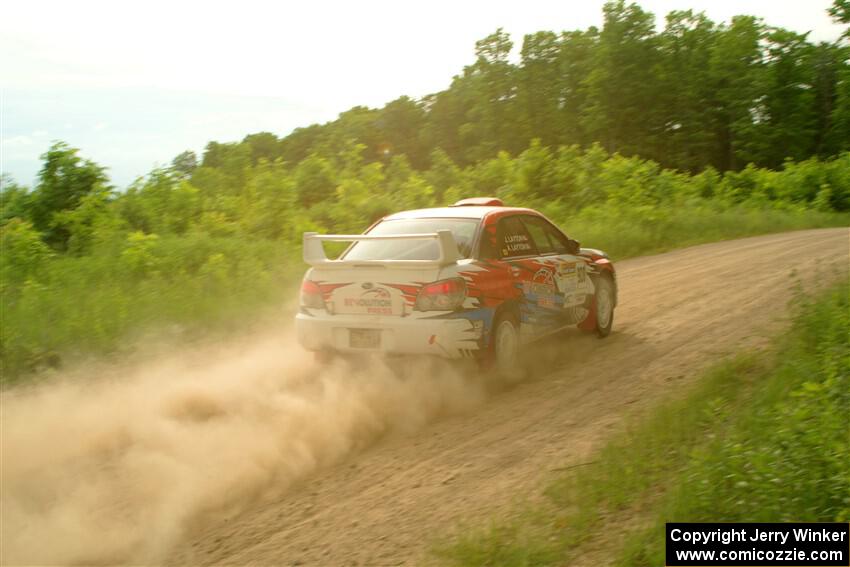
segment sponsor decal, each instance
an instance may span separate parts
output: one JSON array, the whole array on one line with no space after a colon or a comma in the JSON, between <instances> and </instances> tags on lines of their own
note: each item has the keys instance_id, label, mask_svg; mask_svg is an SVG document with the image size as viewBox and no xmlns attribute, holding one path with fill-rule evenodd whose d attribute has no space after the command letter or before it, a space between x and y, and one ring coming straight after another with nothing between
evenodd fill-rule
<instances>
[{"instance_id":1,"label":"sponsor decal","mask_svg":"<svg viewBox=\"0 0 850 567\"><path fill-rule=\"evenodd\" d=\"M548 267L543 267L538 270L533 277L534 282L552 286L554 285L554 279L552 270Z\"/></svg>"},{"instance_id":2,"label":"sponsor decal","mask_svg":"<svg viewBox=\"0 0 850 567\"><path fill-rule=\"evenodd\" d=\"M345 306L365 308L367 313L388 315L392 314L392 302L390 294L386 289L380 288L373 288L366 291L358 298L346 298L344 301Z\"/></svg>"},{"instance_id":3,"label":"sponsor decal","mask_svg":"<svg viewBox=\"0 0 850 567\"><path fill-rule=\"evenodd\" d=\"M524 282L524 291L536 296L537 305L544 308L555 308L557 302L556 297L558 291L555 282L555 275L553 270L547 266L537 270L533 277L531 282Z\"/></svg>"},{"instance_id":4,"label":"sponsor decal","mask_svg":"<svg viewBox=\"0 0 850 567\"><path fill-rule=\"evenodd\" d=\"M565 278L571 277L575 277L575 265L571 264L565 264L563 263L558 265L558 276Z\"/></svg>"},{"instance_id":5,"label":"sponsor decal","mask_svg":"<svg viewBox=\"0 0 850 567\"><path fill-rule=\"evenodd\" d=\"M547 267L545 267L538 270L534 275L530 284L530 292L540 296L547 296L554 295L557 291L552 270Z\"/></svg>"},{"instance_id":6,"label":"sponsor decal","mask_svg":"<svg viewBox=\"0 0 850 567\"><path fill-rule=\"evenodd\" d=\"M587 279L587 265L583 262L560 262L557 267L557 273L555 279L556 284L559 291L564 297L564 307L576 306L584 303L586 297Z\"/></svg>"}]
</instances>

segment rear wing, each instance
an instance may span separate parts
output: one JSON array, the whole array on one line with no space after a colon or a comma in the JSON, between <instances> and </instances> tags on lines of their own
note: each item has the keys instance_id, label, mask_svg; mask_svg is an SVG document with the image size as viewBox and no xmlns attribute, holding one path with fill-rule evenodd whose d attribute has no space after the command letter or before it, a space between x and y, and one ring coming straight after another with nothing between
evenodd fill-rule
<instances>
[{"instance_id":1,"label":"rear wing","mask_svg":"<svg viewBox=\"0 0 850 567\"><path fill-rule=\"evenodd\" d=\"M304 261L314 267L330 268L337 267L368 266L378 266L400 268L422 268L437 267L455 263L462 258L451 230L439 230L434 233L387 235L320 235L314 232L307 232L303 234L303 257ZM328 260L322 243L327 241L336 242L356 242L371 240L437 240L439 251L438 259L432 260Z\"/></svg>"}]
</instances>

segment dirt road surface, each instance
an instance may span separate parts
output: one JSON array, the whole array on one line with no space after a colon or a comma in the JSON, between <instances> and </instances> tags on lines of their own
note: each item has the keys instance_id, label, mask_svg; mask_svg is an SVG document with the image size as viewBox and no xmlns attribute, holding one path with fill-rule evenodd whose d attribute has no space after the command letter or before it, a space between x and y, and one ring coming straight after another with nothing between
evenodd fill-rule
<instances>
[{"instance_id":1,"label":"dirt road surface","mask_svg":"<svg viewBox=\"0 0 850 567\"><path fill-rule=\"evenodd\" d=\"M173 563L210 564L395 565L416 564L429 540L458 521L476 523L540 484L552 467L580 463L635 406L645 405L675 391L704 366L731 352L761 343L765 335L782 322L795 280L810 288L821 281L848 277L848 229L831 229L796 232L705 245L619 263L620 304L616 312L615 333L604 341L572 331L529 354L535 365L532 380L497 394L475 412L437 422L412 436L386 440L332 470L302 483L297 489L221 523L199 531L170 558Z\"/></svg>"},{"instance_id":2,"label":"dirt road surface","mask_svg":"<svg viewBox=\"0 0 850 567\"><path fill-rule=\"evenodd\" d=\"M489 384L440 366L422 368L400 381L382 367L321 369L279 335L192 356L182 352L177 362L161 360L103 379L110 372L98 367L94 383L70 379L3 396L1 561L6 564L117 563L192 565L412 565L422 563L428 543L462 521L473 524L509 509L515 499L535 494L554 468L580 464L630 415L682 391L699 371L727 354L761 345L785 320L796 281L808 290L849 275L850 230L843 228L794 232L712 244L617 263L621 296L611 337L603 340L571 330L528 350L529 379L511 386Z\"/></svg>"}]
</instances>

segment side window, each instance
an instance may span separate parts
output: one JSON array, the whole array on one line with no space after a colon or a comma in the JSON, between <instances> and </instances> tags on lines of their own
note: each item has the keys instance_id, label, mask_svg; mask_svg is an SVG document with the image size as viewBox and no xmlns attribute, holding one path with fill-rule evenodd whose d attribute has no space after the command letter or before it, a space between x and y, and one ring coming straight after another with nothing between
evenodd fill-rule
<instances>
[{"instance_id":1,"label":"side window","mask_svg":"<svg viewBox=\"0 0 850 567\"><path fill-rule=\"evenodd\" d=\"M572 247L569 238L564 235L560 230L545 219L540 217L526 216L523 219L531 232L535 242L543 238L543 233L547 237L549 246L548 253L561 254L571 254ZM538 243L538 248L541 249L541 244ZM541 252L542 255L548 252Z\"/></svg>"},{"instance_id":2,"label":"side window","mask_svg":"<svg viewBox=\"0 0 850 567\"><path fill-rule=\"evenodd\" d=\"M554 247L558 254L570 254L572 248L567 237L557 228L549 223L546 223L547 232Z\"/></svg>"},{"instance_id":3,"label":"side window","mask_svg":"<svg viewBox=\"0 0 850 567\"><path fill-rule=\"evenodd\" d=\"M557 252L554 244L551 240L548 234L548 227L546 222L539 217L525 216L522 219L536 246L540 255L552 254Z\"/></svg>"},{"instance_id":4,"label":"side window","mask_svg":"<svg viewBox=\"0 0 850 567\"><path fill-rule=\"evenodd\" d=\"M504 218L499 221L497 232L497 244L499 247L499 257L504 258L520 256L530 256L537 255L537 250L531 238L524 225L517 216Z\"/></svg>"}]
</instances>

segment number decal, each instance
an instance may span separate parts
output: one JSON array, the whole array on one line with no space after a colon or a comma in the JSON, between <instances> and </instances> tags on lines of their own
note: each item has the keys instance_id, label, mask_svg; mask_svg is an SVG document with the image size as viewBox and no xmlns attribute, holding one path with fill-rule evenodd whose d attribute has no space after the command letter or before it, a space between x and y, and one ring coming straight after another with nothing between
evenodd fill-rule
<instances>
[{"instance_id":1,"label":"number decal","mask_svg":"<svg viewBox=\"0 0 850 567\"><path fill-rule=\"evenodd\" d=\"M586 273L587 265L583 262L577 262L576 268L577 280L578 284L584 286L586 279Z\"/></svg>"}]
</instances>

